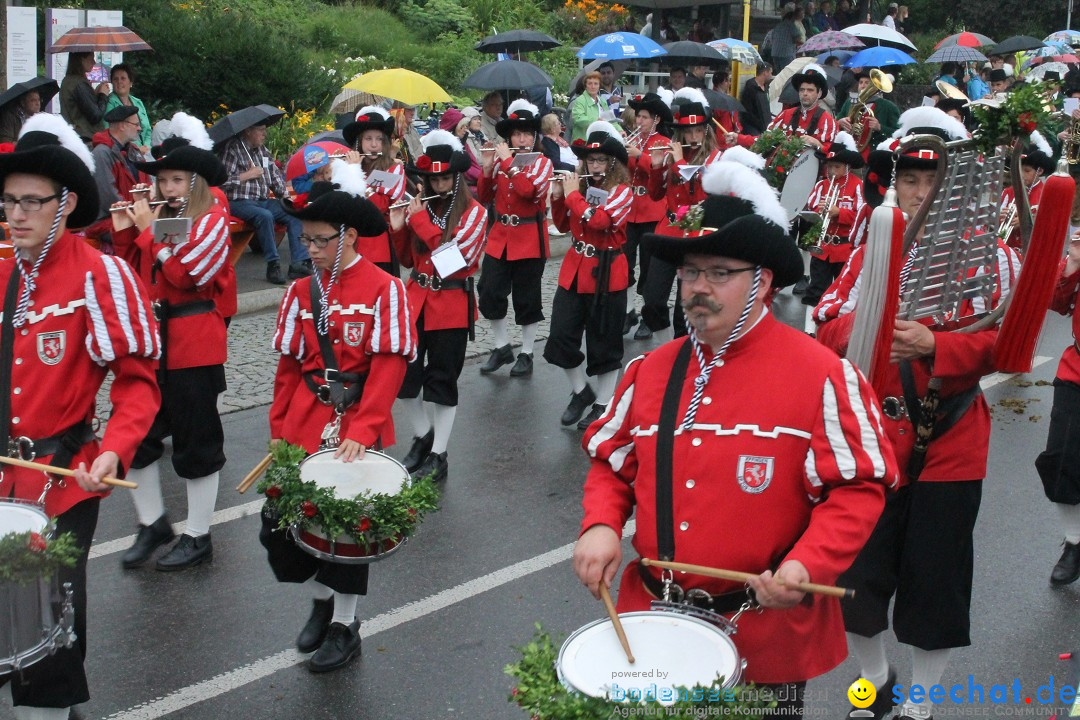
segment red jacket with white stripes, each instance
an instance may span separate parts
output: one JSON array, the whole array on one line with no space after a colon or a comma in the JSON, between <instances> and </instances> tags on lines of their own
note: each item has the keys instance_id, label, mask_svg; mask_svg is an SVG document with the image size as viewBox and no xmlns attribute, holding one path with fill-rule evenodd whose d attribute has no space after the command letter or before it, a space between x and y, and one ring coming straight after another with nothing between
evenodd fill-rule
<instances>
[{"instance_id":1,"label":"red jacket with white stripes","mask_svg":"<svg viewBox=\"0 0 1080 720\"><path fill-rule=\"evenodd\" d=\"M897 468L873 406L873 392L854 366L767 314L729 349L709 379L691 431L680 427L700 369L693 353L682 389L676 422L672 498L676 561L759 573L787 560L798 560L807 568L812 582L831 584L848 567L870 534L883 508L885 489L897 482ZM584 489L582 531L601 523L620 533L636 507L637 526L633 544L639 556L657 558L656 481L657 432L661 405L674 360L684 340L680 338L630 362L606 414L586 431L582 443L592 461ZM756 683L796 682L822 675L846 659L847 649L839 603L836 599L810 595L805 602L789 609L744 614L733 641L747 662L746 679ZM639 577L636 559L624 570L617 602L619 611L647 610L652 599ZM683 574L675 580L685 589L701 588L711 593L739 591L742 584ZM761 382L762 367L769 367L769 382Z\"/></svg>"},{"instance_id":2,"label":"red jacket with white stripes","mask_svg":"<svg viewBox=\"0 0 1080 720\"><path fill-rule=\"evenodd\" d=\"M342 419L340 438L356 441L370 448L380 439L384 447L394 443L391 409L405 374L407 363L416 357L415 330L403 283L383 271L365 258L361 257L341 272L337 282L329 288L329 334L341 372L368 374L361 398L348 409ZM318 450L324 426L335 418L333 408L320 402L303 381L303 374L324 369L312 313L310 289L312 277L299 279L289 287L281 303L272 345L281 355L276 374L270 414L271 436L302 446L310 453ZM322 282L328 283L330 273L323 271Z\"/></svg>"},{"instance_id":3,"label":"red jacket with white stripes","mask_svg":"<svg viewBox=\"0 0 1080 720\"><path fill-rule=\"evenodd\" d=\"M649 191L651 198L665 200L668 215L676 213L680 207L693 205L705 200L706 194L701 187L701 177L704 171L699 171L686 182L679 173L680 168L695 164L684 159L673 163L666 163L658 168L653 168L650 160ZM721 149L711 151L702 165L706 166L719 160L722 154ZM662 234L676 233L681 235L681 230L671 231L667 222L661 221L656 228L656 232Z\"/></svg>"},{"instance_id":4,"label":"red jacket with white stripes","mask_svg":"<svg viewBox=\"0 0 1080 720\"><path fill-rule=\"evenodd\" d=\"M1074 342L1064 351L1058 367L1057 378L1080 385L1080 347L1076 344L1080 336L1080 313L1076 312L1077 301L1080 296L1080 269L1070 275L1065 274L1067 260L1063 259L1051 304L1051 309L1061 314L1072 318L1072 330Z\"/></svg>"},{"instance_id":5,"label":"red jacket with white stripes","mask_svg":"<svg viewBox=\"0 0 1080 720\"><path fill-rule=\"evenodd\" d=\"M406 286L411 315L418 324L422 316L424 330L438 330L469 327L469 298L466 289L445 289L435 290L423 287L410 277ZM433 223L427 211L411 214L408 224L398 234L394 244L404 251L400 253L403 264L431 277L438 275L431 257L432 252L442 244L443 230ZM466 262L466 267L446 279L463 279L475 274L484 248L487 212L477 201L472 199L453 232L451 242L455 243Z\"/></svg>"},{"instance_id":6,"label":"red jacket with white stripes","mask_svg":"<svg viewBox=\"0 0 1080 720\"><path fill-rule=\"evenodd\" d=\"M846 261L851 253L850 235L856 219L861 209L865 205L862 182L858 176L849 172L843 177L835 179L837 183L842 183L836 204L840 213L835 217L830 219L823 235L828 236L838 236L844 240L844 244L822 244L823 254L817 257L829 263L841 263ZM828 197L831 187L832 179L822 179L816 183L806 202L806 209L817 212L819 203L823 203Z\"/></svg>"},{"instance_id":7,"label":"red jacket with white stripes","mask_svg":"<svg viewBox=\"0 0 1080 720\"><path fill-rule=\"evenodd\" d=\"M1028 191L1028 200L1033 214L1037 212L1045 182L1040 177ZM1001 210L1003 214L1008 206L1014 201L1015 195L1011 185L1003 189L1001 200ZM1006 240L1010 247L1020 250L1022 243L1018 227L1007 234Z\"/></svg>"},{"instance_id":8,"label":"red jacket with white stripes","mask_svg":"<svg viewBox=\"0 0 1080 720\"><path fill-rule=\"evenodd\" d=\"M934 331L935 353L933 357L912 361L916 390L920 398L925 396L931 375L943 380L939 396L944 399L963 393L995 370L991 354L998 330L993 329L974 333ZM981 392L955 425L930 443L920 482L978 480L985 478L990 431L990 415L988 405ZM852 329L855 308L862 283L864 245L854 250L844 268L813 311L818 326L817 339L841 355L846 353ZM901 468L906 468L915 440L914 427L906 415L895 421L883 415L885 427ZM1001 299L1003 286L1007 294L1019 271L1019 261L1014 251L998 242L997 284L991 307ZM881 393L882 397L904 398L898 367L891 364L887 382Z\"/></svg>"},{"instance_id":9,"label":"red jacket with white stripes","mask_svg":"<svg viewBox=\"0 0 1080 720\"><path fill-rule=\"evenodd\" d=\"M803 113L801 106L797 105L782 112L773 119L768 129L782 128L791 135L793 125L798 128L799 134L808 134L824 144L832 142L838 130L837 120L829 111L822 108L819 120L815 131L809 132L812 118L818 108L814 108L808 113Z\"/></svg>"},{"instance_id":10,"label":"red jacket with white stripes","mask_svg":"<svg viewBox=\"0 0 1080 720\"><path fill-rule=\"evenodd\" d=\"M507 173L513 162L512 158L502 161L496 159L492 170L493 178L483 173L478 181L477 192L479 201L486 205L493 202L496 215L515 215L523 219L536 219L515 226L502 223L496 219L488 234L486 254L498 259L513 260L544 258L550 257L546 216L548 190L554 167L549 159L541 155L537 160L510 178Z\"/></svg>"},{"instance_id":11,"label":"red jacket with white stripes","mask_svg":"<svg viewBox=\"0 0 1080 720\"><path fill-rule=\"evenodd\" d=\"M399 181L391 188L382 187L376 188L368 198L382 213L389 228L389 206L399 201L404 197L406 186L403 163L396 161L386 171L401 177ZM376 236L359 236L357 242L357 250L364 257L374 263L391 263L391 239L388 231Z\"/></svg>"},{"instance_id":12,"label":"red jacket with white stripes","mask_svg":"<svg viewBox=\"0 0 1080 720\"><path fill-rule=\"evenodd\" d=\"M102 439L87 444L75 456L70 467L83 463L88 467L102 451L116 451L123 469L128 467L140 442L147 434L161 403L153 366L159 351L158 333L145 288L127 262L92 249L81 237L66 233L56 240L41 266L24 327L15 329L12 372L10 436L38 439L54 436L77 424L94 420L96 394L109 371L114 374L109 394L113 408ZM43 491L45 476L40 472L6 466L0 478L0 496L36 501ZM72 478L56 481L45 497L45 511L54 517L95 494L84 492ZM0 265L0 287L5 287L16 264L14 260L1 260ZM38 455L36 461L48 463L51 457Z\"/></svg>"},{"instance_id":13,"label":"red jacket with white stripes","mask_svg":"<svg viewBox=\"0 0 1080 720\"><path fill-rule=\"evenodd\" d=\"M848 235L850 246L852 251L865 243L869 227L870 219L874 209L869 203L864 202L860 207L857 212Z\"/></svg>"},{"instance_id":14,"label":"red jacket with white stripes","mask_svg":"<svg viewBox=\"0 0 1080 720\"><path fill-rule=\"evenodd\" d=\"M749 149L753 145L756 140L756 136L742 133L742 125L737 111L725 110L713 110L712 115L714 120L719 123L721 127L716 128L718 141L722 148L726 150L729 146L725 142L726 132L734 132L737 136L737 140L736 145Z\"/></svg>"},{"instance_id":15,"label":"red jacket with white stripes","mask_svg":"<svg viewBox=\"0 0 1080 720\"><path fill-rule=\"evenodd\" d=\"M626 224L633 200L631 188L625 185L617 185L609 191L609 195L604 206L596 208L588 221L584 220L584 214L590 207L580 192L575 190L566 196L553 200L552 217L555 225L563 232L570 231L575 239L598 250L621 249L626 242ZM587 248L584 254L574 246L564 256L559 275L559 286L567 290L575 289L578 293L591 294L596 291L599 260L597 255L590 256ZM619 291L628 288L628 263L624 253L620 252L613 257L610 268L607 292Z\"/></svg>"},{"instance_id":16,"label":"red jacket with white stripes","mask_svg":"<svg viewBox=\"0 0 1080 720\"><path fill-rule=\"evenodd\" d=\"M629 217L627 221L631 223L646 223L662 221L665 217L666 207L663 197L656 199L649 195L649 178L651 171L651 154L647 148L656 145L667 145L671 144L671 139L659 133L653 133L645 142L643 151L638 157L629 159L628 167L631 174L631 185L634 196Z\"/></svg>"},{"instance_id":17,"label":"red jacket with white stripes","mask_svg":"<svg viewBox=\"0 0 1080 720\"><path fill-rule=\"evenodd\" d=\"M177 244L155 243L152 226L137 235L134 227L118 232L128 236L135 235L134 244L138 249L136 267L154 302L162 301L174 306L206 300L215 301L220 294L221 281L228 275L229 231L229 218L222 206L214 204L206 213L194 219L188 240ZM227 339L223 315L215 304L215 309L201 314L169 319L166 335L168 344L165 355L168 370L225 364L227 358Z\"/></svg>"}]
</instances>

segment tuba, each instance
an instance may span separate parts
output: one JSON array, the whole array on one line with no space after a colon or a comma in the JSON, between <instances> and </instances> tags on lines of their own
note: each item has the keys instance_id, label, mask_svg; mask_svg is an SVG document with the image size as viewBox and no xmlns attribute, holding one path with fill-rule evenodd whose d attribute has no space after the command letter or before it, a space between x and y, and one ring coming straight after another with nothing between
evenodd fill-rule
<instances>
[{"instance_id":1,"label":"tuba","mask_svg":"<svg viewBox=\"0 0 1080 720\"><path fill-rule=\"evenodd\" d=\"M859 94L848 115L848 119L851 124L851 134L856 140L858 149L861 153L868 147L872 133L865 131L865 124L867 117L873 117L873 112L867 104L871 98L879 92L888 93L892 91L894 85L887 74L874 67L870 72L871 85Z\"/></svg>"}]
</instances>

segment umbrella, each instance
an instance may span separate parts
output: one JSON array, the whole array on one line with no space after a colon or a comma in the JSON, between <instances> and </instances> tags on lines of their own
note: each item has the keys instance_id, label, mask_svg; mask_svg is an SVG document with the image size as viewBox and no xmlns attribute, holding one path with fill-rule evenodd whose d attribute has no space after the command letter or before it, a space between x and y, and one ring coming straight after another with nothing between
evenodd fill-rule
<instances>
[{"instance_id":1,"label":"umbrella","mask_svg":"<svg viewBox=\"0 0 1080 720\"><path fill-rule=\"evenodd\" d=\"M127 52L147 50L152 50L151 46L136 34L124 26L117 27L94 27L74 28L68 31L48 48L47 53L108 51L113 52Z\"/></svg>"},{"instance_id":2,"label":"umbrella","mask_svg":"<svg viewBox=\"0 0 1080 720\"><path fill-rule=\"evenodd\" d=\"M923 62L928 63L963 62L984 62L987 58L982 53L972 47L960 45L952 45L942 47L936 51Z\"/></svg>"},{"instance_id":3,"label":"umbrella","mask_svg":"<svg viewBox=\"0 0 1080 720\"><path fill-rule=\"evenodd\" d=\"M793 105L799 103L799 91L789 79L779 95L779 102L783 105ZM834 88L842 77L843 71L837 68L826 66L824 68L829 88Z\"/></svg>"},{"instance_id":4,"label":"umbrella","mask_svg":"<svg viewBox=\"0 0 1080 720\"><path fill-rule=\"evenodd\" d=\"M712 41L706 44L729 56L731 60L747 65L757 65L762 64L763 60L757 50L752 44L736 38L723 38L723 39Z\"/></svg>"},{"instance_id":5,"label":"umbrella","mask_svg":"<svg viewBox=\"0 0 1080 720\"><path fill-rule=\"evenodd\" d=\"M538 31L521 29L500 33L486 37L475 45L474 49L480 52L489 53L515 53L546 50L559 47L563 44L549 35Z\"/></svg>"},{"instance_id":6,"label":"umbrella","mask_svg":"<svg viewBox=\"0 0 1080 720\"><path fill-rule=\"evenodd\" d=\"M703 89L702 91L707 101L710 111L715 111L717 110L735 112L744 112L746 109L739 100L729 95L709 89Z\"/></svg>"},{"instance_id":7,"label":"umbrella","mask_svg":"<svg viewBox=\"0 0 1080 720\"><path fill-rule=\"evenodd\" d=\"M1026 63L1029 67L1049 63L1058 63L1069 64L1080 63L1080 58L1074 53L1065 54L1034 58Z\"/></svg>"},{"instance_id":8,"label":"umbrella","mask_svg":"<svg viewBox=\"0 0 1080 720\"><path fill-rule=\"evenodd\" d=\"M845 27L842 31L855 36L869 46L881 46L916 51L915 45L900 33L884 26L865 23Z\"/></svg>"},{"instance_id":9,"label":"umbrella","mask_svg":"<svg viewBox=\"0 0 1080 720\"><path fill-rule=\"evenodd\" d=\"M837 50L833 51L825 52L816 56L815 61L820 64L824 64L830 57L836 57L842 63L846 61L849 58L856 54L856 51L848 50Z\"/></svg>"},{"instance_id":10,"label":"umbrella","mask_svg":"<svg viewBox=\"0 0 1080 720\"><path fill-rule=\"evenodd\" d=\"M26 81L15 83L0 95L0 107L16 101L31 91L35 91L39 94L43 108L59 90L59 86L55 80L44 77L36 77Z\"/></svg>"},{"instance_id":11,"label":"umbrella","mask_svg":"<svg viewBox=\"0 0 1080 720\"><path fill-rule=\"evenodd\" d=\"M588 41L577 53L577 57L609 60L639 58L651 58L666 54L666 50L654 41L639 34L626 32L616 32L599 36Z\"/></svg>"},{"instance_id":12,"label":"umbrella","mask_svg":"<svg viewBox=\"0 0 1080 720\"><path fill-rule=\"evenodd\" d=\"M1034 68L1027 73L1027 78L1042 81L1046 72L1055 72L1059 73L1059 77L1064 77L1069 71L1068 66L1061 62L1046 62Z\"/></svg>"},{"instance_id":13,"label":"umbrella","mask_svg":"<svg viewBox=\"0 0 1080 720\"><path fill-rule=\"evenodd\" d=\"M778 72L769 86L769 98L771 102L777 101L785 88L789 86L793 76L801 71L808 65L814 62L814 58L808 57L797 58ZM842 75L842 70L825 66L824 70L830 87L837 84Z\"/></svg>"},{"instance_id":14,"label":"umbrella","mask_svg":"<svg viewBox=\"0 0 1080 720\"><path fill-rule=\"evenodd\" d=\"M311 136L308 141L309 144L317 142L328 141L344 144L345 142L341 128L336 130L322 131Z\"/></svg>"},{"instance_id":15,"label":"umbrella","mask_svg":"<svg viewBox=\"0 0 1080 720\"><path fill-rule=\"evenodd\" d=\"M268 126L274 124L285 115L285 111L273 106L265 104L250 106L230 114L219 120L209 129L208 134L215 144L221 143L256 125L264 124Z\"/></svg>"},{"instance_id":16,"label":"umbrella","mask_svg":"<svg viewBox=\"0 0 1080 720\"><path fill-rule=\"evenodd\" d=\"M553 86L553 81L549 75L536 66L524 61L508 60L490 62L473 72L462 84L463 87L488 90L525 89L543 86L549 87Z\"/></svg>"},{"instance_id":17,"label":"umbrella","mask_svg":"<svg viewBox=\"0 0 1080 720\"><path fill-rule=\"evenodd\" d=\"M344 89L332 100L329 112L335 114L339 113L354 112L361 107L371 105L377 105L383 102L385 98L365 92L349 89Z\"/></svg>"},{"instance_id":18,"label":"umbrella","mask_svg":"<svg viewBox=\"0 0 1080 720\"><path fill-rule=\"evenodd\" d=\"M1045 46L1044 42L1033 37L1020 35L1008 38L1000 43L991 47L987 54L992 55L1006 55L1015 53L1020 51L1037 49Z\"/></svg>"},{"instance_id":19,"label":"umbrella","mask_svg":"<svg viewBox=\"0 0 1080 720\"><path fill-rule=\"evenodd\" d=\"M944 47L957 45L965 47L980 47L994 44L993 40L985 35L968 31L966 31L947 36L934 46L936 50Z\"/></svg>"},{"instance_id":20,"label":"umbrella","mask_svg":"<svg viewBox=\"0 0 1080 720\"><path fill-rule=\"evenodd\" d=\"M1071 30L1061 30L1053 33L1044 38L1044 42L1050 43L1055 42L1063 42L1072 46L1080 46L1080 31L1075 31Z\"/></svg>"},{"instance_id":21,"label":"umbrella","mask_svg":"<svg viewBox=\"0 0 1080 720\"><path fill-rule=\"evenodd\" d=\"M618 60L608 61L600 58L587 63L578 73L571 82L568 89L569 95L579 94L580 90L578 86L585 74L597 70L602 63L609 62L612 64L616 79L631 65L631 60Z\"/></svg>"},{"instance_id":22,"label":"umbrella","mask_svg":"<svg viewBox=\"0 0 1080 720\"><path fill-rule=\"evenodd\" d=\"M408 105L415 105L439 102L451 102L452 98L444 89L432 80L421 74L401 68L389 68L366 73L348 82L342 89L357 90L392 99Z\"/></svg>"},{"instance_id":23,"label":"umbrella","mask_svg":"<svg viewBox=\"0 0 1080 720\"><path fill-rule=\"evenodd\" d=\"M1027 59L1042 58L1046 58L1064 54L1069 54L1073 53L1073 48L1067 44L1063 43L1053 43L1029 52L1024 53Z\"/></svg>"},{"instance_id":24,"label":"umbrella","mask_svg":"<svg viewBox=\"0 0 1080 720\"><path fill-rule=\"evenodd\" d=\"M857 53L847 60L844 67L880 67L890 65L899 65L916 63L917 61L905 52L889 47L871 47Z\"/></svg>"},{"instance_id":25,"label":"umbrella","mask_svg":"<svg viewBox=\"0 0 1080 720\"><path fill-rule=\"evenodd\" d=\"M716 49L705 44L691 41L677 41L663 45L668 53L660 59L673 64L704 65L720 65L728 60Z\"/></svg>"},{"instance_id":26,"label":"umbrella","mask_svg":"<svg viewBox=\"0 0 1080 720\"><path fill-rule=\"evenodd\" d=\"M866 44L855 36L847 32L830 30L817 34L806 41L798 50L800 54L817 54L825 51L842 49L847 50L864 48Z\"/></svg>"},{"instance_id":27,"label":"umbrella","mask_svg":"<svg viewBox=\"0 0 1080 720\"><path fill-rule=\"evenodd\" d=\"M351 149L344 145L333 141L315 141L304 145L288 160L285 170L285 179L290 181L330 162L330 155L347 153Z\"/></svg>"}]
</instances>

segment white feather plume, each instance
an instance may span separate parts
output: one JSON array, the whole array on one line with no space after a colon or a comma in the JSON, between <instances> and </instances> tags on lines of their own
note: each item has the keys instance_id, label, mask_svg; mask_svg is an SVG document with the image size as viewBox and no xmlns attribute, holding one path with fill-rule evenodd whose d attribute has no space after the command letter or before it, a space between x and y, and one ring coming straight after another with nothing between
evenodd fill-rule
<instances>
[{"instance_id":1,"label":"white feather plume","mask_svg":"<svg viewBox=\"0 0 1080 720\"><path fill-rule=\"evenodd\" d=\"M212 150L213 144L203 122L197 118L183 112L176 112L170 121L169 132L170 136L182 138L188 140L191 145L197 148L208 151Z\"/></svg>"},{"instance_id":2,"label":"white feather plume","mask_svg":"<svg viewBox=\"0 0 1080 720\"><path fill-rule=\"evenodd\" d=\"M1045 154L1049 158L1053 158L1053 152L1050 146L1044 137L1039 131L1036 130L1031 132L1030 141L1031 145L1037 150Z\"/></svg>"},{"instance_id":3,"label":"white feather plume","mask_svg":"<svg viewBox=\"0 0 1080 720\"><path fill-rule=\"evenodd\" d=\"M931 127L945 131L949 136L951 140L960 140L968 137L968 132L962 123L936 107L921 106L912 108L901 114L897 131L893 134L893 138L902 138L911 133L913 129Z\"/></svg>"},{"instance_id":4,"label":"white feather plume","mask_svg":"<svg viewBox=\"0 0 1080 720\"><path fill-rule=\"evenodd\" d=\"M827 75L825 71L821 66L816 63L809 63L803 67L800 73L804 74L812 72L816 73L827 80Z\"/></svg>"},{"instance_id":5,"label":"white feather plume","mask_svg":"<svg viewBox=\"0 0 1080 720\"><path fill-rule=\"evenodd\" d=\"M736 145L731 147L724 151L720 159L727 162L735 162L756 171L760 171L764 170L766 163L765 158L741 146Z\"/></svg>"},{"instance_id":6,"label":"white feather plume","mask_svg":"<svg viewBox=\"0 0 1080 720\"><path fill-rule=\"evenodd\" d=\"M507 109L507 117L520 110L525 110L530 112L535 117L539 117L539 110L536 105L523 98L519 98L511 103Z\"/></svg>"},{"instance_id":7,"label":"white feather plume","mask_svg":"<svg viewBox=\"0 0 1080 720\"><path fill-rule=\"evenodd\" d=\"M585 136L587 138L591 136L594 132L603 132L616 139L621 143L625 145L624 139L622 135L614 125L608 121L598 120L590 124L587 129Z\"/></svg>"},{"instance_id":8,"label":"white feather plume","mask_svg":"<svg viewBox=\"0 0 1080 720\"><path fill-rule=\"evenodd\" d=\"M782 228L788 228L788 216L786 211L780 204L777 193L759 173L735 160L725 162L722 156L720 161L707 166L702 176L702 189L711 195L726 196L733 196L752 203L754 213Z\"/></svg>"},{"instance_id":9,"label":"white feather plume","mask_svg":"<svg viewBox=\"0 0 1080 720\"><path fill-rule=\"evenodd\" d=\"M21 129L19 137L21 138L31 132L43 132L51 134L57 137L61 145L75 154L93 174L96 167L90 151L72 127L59 116L44 112L35 114L26 120Z\"/></svg>"},{"instance_id":10,"label":"white feather plume","mask_svg":"<svg viewBox=\"0 0 1080 720\"><path fill-rule=\"evenodd\" d=\"M693 103L693 102L700 103L708 113L709 105L704 93L700 89L689 87L684 87L675 92L673 103L677 103L677 101L682 100Z\"/></svg>"},{"instance_id":11,"label":"white feather plume","mask_svg":"<svg viewBox=\"0 0 1080 720\"><path fill-rule=\"evenodd\" d=\"M667 88L661 87L657 87L656 93L665 104L670 108L674 100L675 94L674 92Z\"/></svg>"},{"instance_id":12,"label":"white feather plume","mask_svg":"<svg viewBox=\"0 0 1080 720\"><path fill-rule=\"evenodd\" d=\"M354 118L358 118L364 116L378 115L384 122L390 117L389 112L385 109L379 106L368 105L361 108L355 114Z\"/></svg>"},{"instance_id":13,"label":"white feather plume","mask_svg":"<svg viewBox=\"0 0 1080 720\"><path fill-rule=\"evenodd\" d=\"M331 182L337 186L337 190L344 192L359 198L365 198L367 191L366 176L359 163L351 164L339 159L334 159L331 165Z\"/></svg>"},{"instance_id":14,"label":"white feather plume","mask_svg":"<svg viewBox=\"0 0 1080 720\"><path fill-rule=\"evenodd\" d=\"M842 145L846 149L852 152L858 152L858 147L853 137L847 131L839 131L834 138L833 143Z\"/></svg>"},{"instance_id":15,"label":"white feather plume","mask_svg":"<svg viewBox=\"0 0 1080 720\"><path fill-rule=\"evenodd\" d=\"M443 145L450 145L455 152L464 152L464 149L459 139L448 131L439 129L432 131L422 137L421 142L425 152L431 147Z\"/></svg>"}]
</instances>

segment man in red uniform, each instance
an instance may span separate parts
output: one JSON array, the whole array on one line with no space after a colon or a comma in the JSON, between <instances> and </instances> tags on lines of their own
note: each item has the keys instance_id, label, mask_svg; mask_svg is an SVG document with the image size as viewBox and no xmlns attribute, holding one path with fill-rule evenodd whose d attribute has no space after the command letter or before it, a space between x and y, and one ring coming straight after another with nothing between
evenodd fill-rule
<instances>
[{"instance_id":1,"label":"man in red uniform","mask_svg":"<svg viewBox=\"0 0 1080 720\"><path fill-rule=\"evenodd\" d=\"M912 684L930 688L941 680L951 648L969 646L970 608L973 562L973 532L985 476L990 430L989 408L980 391L979 378L993 371L992 350L998 330L963 333L936 331L921 322L897 320L891 349L892 371L881 392L885 429L903 474L901 489L889 497L875 531L840 583L857 591L855 597L842 603L850 648L859 660L862 676L879 688L877 699L869 709L880 719L893 707L892 692L883 692L897 681L885 654L884 635L889 626L889 605L895 594L892 622L897 639L912 649ZM933 187L938 157L925 147L898 154L899 139L907 135L930 133L950 142L967 136L963 125L936 108L920 107L904 112L895 138L880 145L870 156L867 189L871 197L892 182L900 209L912 218ZM854 270L864 255L860 247L815 311L820 342L844 355L854 319L855 299L866 275ZM931 423L934 435L924 455L913 451L920 400L927 396L932 377L940 399L937 416L919 424ZM907 699L898 716L928 719L932 704Z\"/></svg>"},{"instance_id":2,"label":"man in red uniform","mask_svg":"<svg viewBox=\"0 0 1080 720\"><path fill-rule=\"evenodd\" d=\"M837 121L831 113L818 103L828 90L826 75L820 67L814 64L808 64L802 72L794 74L791 83L799 92L800 104L784 111L775 117L769 125L769 129L781 128L789 135L795 134L800 135L806 145L819 150L827 143L831 142L837 131Z\"/></svg>"},{"instance_id":3,"label":"man in red uniform","mask_svg":"<svg viewBox=\"0 0 1080 720\"><path fill-rule=\"evenodd\" d=\"M838 600L787 589L786 582L833 583L859 551L881 511L886 486L896 483L896 466L873 405L873 393L856 368L774 318L764 304L773 289L794 283L802 274L802 256L786 232L787 215L761 175L738 163L722 160L706 172L702 218L684 223L684 235L647 236L654 254L678 265L683 281L681 297L691 327L690 338L673 341L630 363L606 414L588 429L582 442L592 461L584 490L582 532L574 551L574 571L595 596L600 582L610 585L621 563L620 532L636 506L635 550L642 556L754 572L750 585L764 612L742 615L734 642L747 663L745 679L786 691L792 706L801 709L804 682L833 668L847 656ZM618 597L619 611L644 610L665 592L660 575L634 561L623 574ZM720 614L734 613L748 598L741 584L680 574L679 586L708 593L693 602ZM761 383L762 367L769 367L769 382Z\"/></svg>"},{"instance_id":4,"label":"man in red uniform","mask_svg":"<svg viewBox=\"0 0 1080 720\"><path fill-rule=\"evenodd\" d=\"M76 469L75 481L21 468L5 467L0 484L0 497L44 502L44 511L56 521L57 533L73 532L81 552L76 567L59 571L59 582L73 584L76 643L33 664L10 678L17 719L67 720L70 707L90 699L83 665L86 649L86 564L97 521L100 500L109 490L101 478L122 475L150 427L161 400L152 365L159 351L157 329L145 290L132 269L120 259L103 255L68 230L89 225L99 212L91 155L72 128L57 116L41 113L27 120L14 153L0 155L0 181L3 185L3 203L17 255L14 259L0 261L0 287L6 288L3 301L3 337L0 341L0 447L5 454ZM114 375L110 393L114 408L101 441L92 430L97 392L109 371Z\"/></svg>"},{"instance_id":5,"label":"man in red uniform","mask_svg":"<svg viewBox=\"0 0 1080 720\"><path fill-rule=\"evenodd\" d=\"M1044 177L1054 172L1056 165L1053 157L1054 153L1045 139L1038 131L1033 131L1026 152L1021 155L1021 173L1023 185L1027 190L1028 200L1033 216L1037 211L1044 186ZM1005 230L1005 240L1009 246L1017 250L1022 250L1022 240L1019 230L1019 212L1009 212L1015 203L1014 189L1011 184L1003 190L1001 200L1001 211L1002 223L1010 215L1011 219Z\"/></svg>"}]
</instances>

